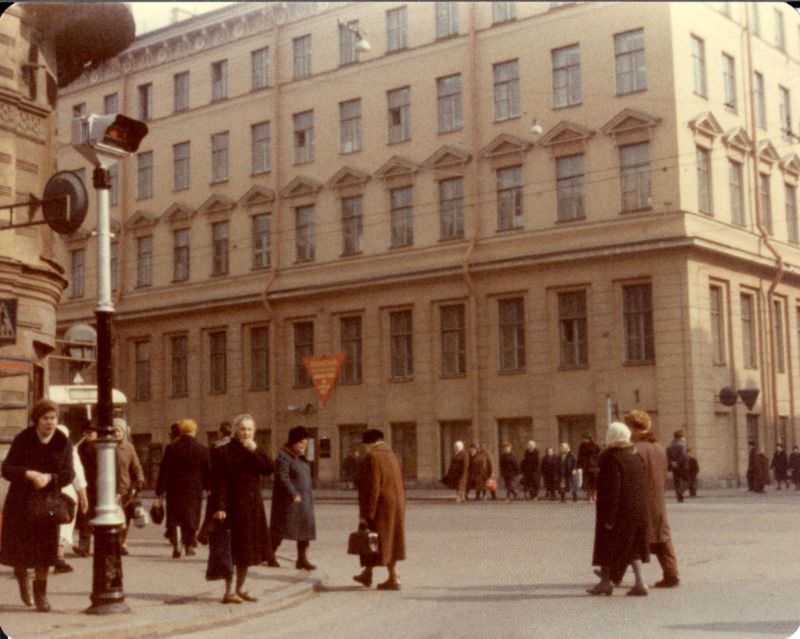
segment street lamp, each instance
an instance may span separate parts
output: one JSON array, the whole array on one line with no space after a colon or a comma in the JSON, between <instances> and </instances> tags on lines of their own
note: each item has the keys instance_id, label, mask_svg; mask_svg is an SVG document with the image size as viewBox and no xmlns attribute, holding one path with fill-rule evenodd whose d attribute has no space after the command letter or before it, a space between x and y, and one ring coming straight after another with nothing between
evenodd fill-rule
<instances>
[{"instance_id":1,"label":"street lamp","mask_svg":"<svg viewBox=\"0 0 800 639\"><path fill-rule=\"evenodd\" d=\"M72 119L72 144L77 151L94 165L93 182L97 195L97 275L97 303L95 311L97 330L97 465L98 471L95 516L90 522L94 527L95 550L93 558L93 585L91 597L92 605L86 612L92 614L110 614L130 611L124 600L120 539L120 532L124 520L116 503L116 440L112 426L113 409L112 398L111 322L114 310L111 294L109 194L111 183L108 168L112 161L124 158L135 152L148 130L147 124L121 115L90 115Z\"/></svg>"},{"instance_id":2,"label":"street lamp","mask_svg":"<svg viewBox=\"0 0 800 639\"><path fill-rule=\"evenodd\" d=\"M339 20L337 20L340 29L345 29L356 36L355 50L361 53L365 53L371 51L371 46L366 37L366 32L359 29Z\"/></svg>"}]
</instances>

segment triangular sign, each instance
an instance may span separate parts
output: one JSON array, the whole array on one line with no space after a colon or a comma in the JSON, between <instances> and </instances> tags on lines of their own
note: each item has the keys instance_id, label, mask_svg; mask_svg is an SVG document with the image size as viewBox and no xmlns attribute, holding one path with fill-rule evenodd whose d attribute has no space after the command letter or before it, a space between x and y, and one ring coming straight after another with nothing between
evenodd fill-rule
<instances>
[{"instance_id":1,"label":"triangular sign","mask_svg":"<svg viewBox=\"0 0 800 639\"><path fill-rule=\"evenodd\" d=\"M344 353L339 353L334 355L310 356L304 356L303 362L310 376L319 398L321 407L326 404L336 382L338 378L338 373L346 357Z\"/></svg>"}]
</instances>

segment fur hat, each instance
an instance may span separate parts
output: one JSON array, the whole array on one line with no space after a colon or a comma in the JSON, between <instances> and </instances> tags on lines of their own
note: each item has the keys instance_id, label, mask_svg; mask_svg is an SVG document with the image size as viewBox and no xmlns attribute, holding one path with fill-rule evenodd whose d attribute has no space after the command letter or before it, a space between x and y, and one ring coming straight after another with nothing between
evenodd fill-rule
<instances>
[{"instance_id":1,"label":"fur hat","mask_svg":"<svg viewBox=\"0 0 800 639\"><path fill-rule=\"evenodd\" d=\"M649 432L652 428L652 420L647 412L637 409L633 409L624 414L624 422L632 431L635 430L645 432Z\"/></svg>"},{"instance_id":2,"label":"fur hat","mask_svg":"<svg viewBox=\"0 0 800 639\"><path fill-rule=\"evenodd\" d=\"M629 428L622 422L615 421L610 424L606 436L606 445L609 447L624 447L630 444L631 432Z\"/></svg>"},{"instance_id":3,"label":"fur hat","mask_svg":"<svg viewBox=\"0 0 800 639\"><path fill-rule=\"evenodd\" d=\"M302 425L294 426L289 432L288 439L288 445L291 446L300 441L304 439L309 439L310 435L309 431Z\"/></svg>"},{"instance_id":4,"label":"fur hat","mask_svg":"<svg viewBox=\"0 0 800 639\"><path fill-rule=\"evenodd\" d=\"M365 444L371 444L375 443L384 439L384 435L382 431L378 429L368 429L363 433L362 438L362 442Z\"/></svg>"},{"instance_id":5,"label":"fur hat","mask_svg":"<svg viewBox=\"0 0 800 639\"><path fill-rule=\"evenodd\" d=\"M179 431L181 435L186 435L195 436L198 428L197 424L194 420L186 418L188 419L182 419L178 421L178 425Z\"/></svg>"}]
</instances>

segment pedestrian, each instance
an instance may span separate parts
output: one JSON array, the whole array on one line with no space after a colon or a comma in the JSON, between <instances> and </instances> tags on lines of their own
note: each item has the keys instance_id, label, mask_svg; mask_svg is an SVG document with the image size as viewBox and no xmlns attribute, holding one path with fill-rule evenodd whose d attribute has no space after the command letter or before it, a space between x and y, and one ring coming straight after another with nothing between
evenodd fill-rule
<instances>
[{"instance_id":1,"label":"pedestrian","mask_svg":"<svg viewBox=\"0 0 800 639\"><path fill-rule=\"evenodd\" d=\"M4 504L0 538L0 563L13 567L22 601L27 607L35 604L37 611L46 612L51 609L47 598L47 579L50 566L56 564L59 539L59 523L34 520L29 506L32 500L41 499L47 492L58 492L73 481L72 446L68 438L56 429L58 408L54 402L42 399L32 408L30 425L15 436L2 465L2 477L11 482ZM33 596L32 602L28 572L29 567L34 569Z\"/></svg>"},{"instance_id":2,"label":"pedestrian","mask_svg":"<svg viewBox=\"0 0 800 639\"><path fill-rule=\"evenodd\" d=\"M792 473L792 477L796 490L800 490L800 447L795 445L789 457L789 465Z\"/></svg>"},{"instance_id":3,"label":"pedestrian","mask_svg":"<svg viewBox=\"0 0 800 639\"><path fill-rule=\"evenodd\" d=\"M169 434L170 442L166 445L162 459L163 464L163 458L166 457L170 448L181 436L179 421L173 421L169 427ZM164 536L171 543L177 533L175 526L170 524L169 508L167 505L166 512L166 522Z\"/></svg>"},{"instance_id":4,"label":"pedestrian","mask_svg":"<svg viewBox=\"0 0 800 639\"><path fill-rule=\"evenodd\" d=\"M491 478L493 469L491 459L488 452L476 443L471 443L469 447L469 454L468 473L469 477L466 495L468 500L470 489L475 489L475 500L481 500L485 498L487 490L487 482Z\"/></svg>"},{"instance_id":5,"label":"pedestrian","mask_svg":"<svg viewBox=\"0 0 800 639\"><path fill-rule=\"evenodd\" d=\"M759 447L755 455L753 477L754 491L758 493L765 493L765 486L770 483L769 460L766 455L763 447Z\"/></svg>"},{"instance_id":6,"label":"pedestrian","mask_svg":"<svg viewBox=\"0 0 800 639\"><path fill-rule=\"evenodd\" d=\"M91 534L92 530L90 522L93 517L97 499L97 451L94 443L97 437L97 431L92 426L90 421L83 424L82 437L76 447L84 472L86 483L86 492L88 504L88 508L85 513L79 508L76 513L76 521L75 525L78 530L79 541L77 546L73 546L73 552L80 557L88 557L91 549Z\"/></svg>"},{"instance_id":7,"label":"pedestrian","mask_svg":"<svg viewBox=\"0 0 800 639\"><path fill-rule=\"evenodd\" d=\"M354 489L360 460L360 454L358 448L354 447L342 462L341 472L343 481L344 481L349 489Z\"/></svg>"},{"instance_id":8,"label":"pedestrian","mask_svg":"<svg viewBox=\"0 0 800 639\"><path fill-rule=\"evenodd\" d=\"M402 474L396 455L385 443L382 431L375 429L369 429L363 433L363 442L367 448L367 452L361 465L357 479L359 499L359 526L378 533L379 552L377 556L366 555L361 557L362 572L352 578L366 587L371 587L373 567L378 566L387 566L388 580L377 585L378 590L400 590L400 583L396 570L396 563L405 559L405 532L404 525L405 503L405 492Z\"/></svg>"},{"instance_id":9,"label":"pedestrian","mask_svg":"<svg viewBox=\"0 0 800 639\"><path fill-rule=\"evenodd\" d=\"M560 455L559 459L560 471L560 480L559 484L560 496L561 501L565 503L567 492L571 493L573 502L577 501L577 462L575 457L572 453L568 443L564 442L560 446Z\"/></svg>"},{"instance_id":10,"label":"pedestrian","mask_svg":"<svg viewBox=\"0 0 800 639\"><path fill-rule=\"evenodd\" d=\"M466 497L466 489L468 478L468 468L469 460L462 441L456 441L453 445L453 455L447 472L442 482L450 488L456 490L456 503L464 502Z\"/></svg>"},{"instance_id":11,"label":"pedestrian","mask_svg":"<svg viewBox=\"0 0 800 639\"><path fill-rule=\"evenodd\" d=\"M515 486L517 477L520 473L520 468L517 460L512 451L512 447L510 443L503 444L503 451L500 456L499 462L500 474L504 482L506 493L506 501L516 500L517 496L517 492Z\"/></svg>"},{"instance_id":12,"label":"pedestrian","mask_svg":"<svg viewBox=\"0 0 800 639\"><path fill-rule=\"evenodd\" d=\"M748 441L748 462L746 474L747 479L748 491L753 493L755 490L755 480L754 482L757 451L755 441Z\"/></svg>"},{"instance_id":13,"label":"pedestrian","mask_svg":"<svg viewBox=\"0 0 800 639\"><path fill-rule=\"evenodd\" d=\"M559 486L560 480L560 466L559 459L555 456L553 447L547 447L545 453L541 467L541 473L545 484L546 498L550 500L557 500L556 493Z\"/></svg>"},{"instance_id":14,"label":"pedestrian","mask_svg":"<svg viewBox=\"0 0 800 639\"><path fill-rule=\"evenodd\" d=\"M86 480L84 471L77 448L72 446L72 462L75 476L72 482L62 488L62 492L70 497L78 506L75 513L81 512L86 513L88 509L88 499L86 489ZM54 567L54 574L73 572L74 568L65 560L65 548L72 545L76 519L75 515L69 523L61 524L59 531L60 536L58 550L58 557ZM69 439L69 430L64 424L58 424L56 429Z\"/></svg>"},{"instance_id":15,"label":"pedestrian","mask_svg":"<svg viewBox=\"0 0 800 639\"><path fill-rule=\"evenodd\" d=\"M232 433L232 427L230 422L226 420L220 421L217 431L217 438L213 443L213 447L220 447L230 442Z\"/></svg>"},{"instance_id":16,"label":"pedestrian","mask_svg":"<svg viewBox=\"0 0 800 639\"><path fill-rule=\"evenodd\" d=\"M674 436L672 441L666 451L670 469L672 474L675 492L678 502L684 502L684 496L685 484L688 472L688 467L687 446L684 433L682 429L674 432Z\"/></svg>"},{"instance_id":17,"label":"pedestrian","mask_svg":"<svg viewBox=\"0 0 800 639\"><path fill-rule=\"evenodd\" d=\"M523 484L525 492L529 499L537 500L538 496L540 480L540 461L536 443L534 440L528 441L520 467L523 479Z\"/></svg>"},{"instance_id":18,"label":"pedestrian","mask_svg":"<svg viewBox=\"0 0 800 639\"><path fill-rule=\"evenodd\" d=\"M641 563L649 561L647 512L645 490L644 465L630 440L631 432L625 424L618 422L611 422L606 437L606 449L600 454L597 492L595 534L592 564L600 567L601 582L586 591L592 595L612 595L613 584L620 582L628 565L632 566L635 577L635 586L625 594L632 596L646 596L648 592L643 580Z\"/></svg>"},{"instance_id":19,"label":"pedestrian","mask_svg":"<svg viewBox=\"0 0 800 639\"><path fill-rule=\"evenodd\" d=\"M255 438L255 420L250 414L241 414L233 420L233 437L229 443L215 449L212 465L212 492L211 503L216 509L213 515L216 527L221 521L230 532L230 552L232 563L235 568L235 593L232 588L233 574L225 575L225 592L221 603L238 605L244 601L257 601L244 588L249 566L260 564L271 557L271 541L261 491L261 477L273 473L273 463L267 454L256 446Z\"/></svg>"},{"instance_id":20,"label":"pedestrian","mask_svg":"<svg viewBox=\"0 0 800 639\"><path fill-rule=\"evenodd\" d=\"M307 555L310 542L316 539L315 514L310 463L304 458L311 434L303 425L292 427L289 432L287 444L282 447L277 455L271 509L273 554L284 539L296 540L297 556L295 565L296 569L312 571L316 568L308 559Z\"/></svg>"},{"instance_id":21,"label":"pedestrian","mask_svg":"<svg viewBox=\"0 0 800 639\"><path fill-rule=\"evenodd\" d=\"M697 497L697 487L698 483L697 480L699 473L699 463L696 457L693 453L692 450L687 448L688 462L688 485L690 497Z\"/></svg>"},{"instance_id":22,"label":"pedestrian","mask_svg":"<svg viewBox=\"0 0 800 639\"><path fill-rule=\"evenodd\" d=\"M144 472L137 454L128 437L128 427L126 421L122 418L113 418L112 425L117 442L116 451L116 492L117 502L123 510L125 520L125 524L120 533L120 551L122 555L128 555L127 537L134 514L135 507L140 504L136 498L139 490L144 487Z\"/></svg>"},{"instance_id":23,"label":"pedestrian","mask_svg":"<svg viewBox=\"0 0 800 639\"><path fill-rule=\"evenodd\" d=\"M210 489L209 449L196 440L197 424L193 419L180 419L178 425L181 434L167 449L160 465L156 486L157 505L162 505L166 496L167 529L171 532L170 542L173 548L172 558L176 559L182 556L181 545L187 557L196 555L197 535L201 515L203 492Z\"/></svg>"},{"instance_id":24,"label":"pedestrian","mask_svg":"<svg viewBox=\"0 0 800 639\"><path fill-rule=\"evenodd\" d=\"M582 440L579 446L577 456L577 462L578 468L582 471L583 483L583 488L586 494L587 500L590 503L594 502L596 497L596 485L598 470L598 458L601 450L598 444L594 442L592 434L587 431L582 434Z\"/></svg>"},{"instance_id":25,"label":"pedestrian","mask_svg":"<svg viewBox=\"0 0 800 639\"><path fill-rule=\"evenodd\" d=\"M776 445L776 449L773 455L770 467L773 471L777 487L777 490L781 490L781 483L785 484L787 491L789 487L788 472L789 463L787 454L784 449L782 443L778 442Z\"/></svg>"},{"instance_id":26,"label":"pedestrian","mask_svg":"<svg viewBox=\"0 0 800 639\"><path fill-rule=\"evenodd\" d=\"M678 563L671 537L671 530L668 520L665 495L666 483L668 475L668 463L665 449L657 440L653 431L651 418L645 411L634 409L625 414L624 419L631 432L631 439L634 443L636 451L642 460L644 469L645 494L648 522L648 539L650 552L656 555L662 570L662 579L653 585L657 588L671 588L679 585Z\"/></svg>"}]
</instances>

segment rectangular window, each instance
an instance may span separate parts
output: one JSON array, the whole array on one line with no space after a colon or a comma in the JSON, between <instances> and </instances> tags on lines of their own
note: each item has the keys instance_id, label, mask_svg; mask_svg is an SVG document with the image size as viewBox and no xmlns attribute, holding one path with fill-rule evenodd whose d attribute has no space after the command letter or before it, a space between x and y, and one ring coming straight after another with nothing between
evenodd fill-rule
<instances>
[{"instance_id":1,"label":"rectangular window","mask_svg":"<svg viewBox=\"0 0 800 639\"><path fill-rule=\"evenodd\" d=\"M227 60L223 60L212 63L211 68L212 92L211 102L224 99L228 97L228 73Z\"/></svg>"},{"instance_id":2,"label":"rectangular window","mask_svg":"<svg viewBox=\"0 0 800 639\"><path fill-rule=\"evenodd\" d=\"M723 73L724 95L724 105L727 111L737 112L737 94L736 85L735 62L733 57L727 54L723 53Z\"/></svg>"},{"instance_id":3,"label":"rectangular window","mask_svg":"<svg viewBox=\"0 0 800 639\"><path fill-rule=\"evenodd\" d=\"M437 97L438 133L444 133L461 129L463 117L462 112L461 81L461 74L456 74L446 77L437 79Z\"/></svg>"},{"instance_id":4,"label":"rectangular window","mask_svg":"<svg viewBox=\"0 0 800 639\"><path fill-rule=\"evenodd\" d=\"M152 151L137 154L137 199L141 200L153 197L153 165L154 159Z\"/></svg>"},{"instance_id":5,"label":"rectangular window","mask_svg":"<svg viewBox=\"0 0 800 639\"><path fill-rule=\"evenodd\" d=\"M773 235L773 229L771 203L770 176L767 174L759 174L759 195L761 207L761 215L764 226L769 234Z\"/></svg>"},{"instance_id":6,"label":"rectangular window","mask_svg":"<svg viewBox=\"0 0 800 639\"><path fill-rule=\"evenodd\" d=\"M181 112L189 109L190 76L188 71L184 71L173 76L173 86L174 112Z\"/></svg>"},{"instance_id":7,"label":"rectangular window","mask_svg":"<svg viewBox=\"0 0 800 639\"><path fill-rule=\"evenodd\" d=\"M787 233L788 241L795 243L800 242L800 235L798 231L797 195L797 190L795 186L787 184L785 186L786 213Z\"/></svg>"},{"instance_id":8,"label":"rectangular window","mask_svg":"<svg viewBox=\"0 0 800 639\"><path fill-rule=\"evenodd\" d=\"M413 215L412 196L413 198L412 186L400 188L390 190L391 224L391 248L413 245Z\"/></svg>"},{"instance_id":9,"label":"rectangular window","mask_svg":"<svg viewBox=\"0 0 800 639\"><path fill-rule=\"evenodd\" d=\"M578 368L588 366L588 343L587 318L586 291L567 292L558 294L560 354L560 368Z\"/></svg>"},{"instance_id":10,"label":"rectangular window","mask_svg":"<svg viewBox=\"0 0 800 639\"><path fill-rule=\"evenodd\" d=\"M623 304L625 343L625 363L651 363L655 361L652 303L652 293L650 284L623 286Z\"/></svg>"},{"instance_id":11,"label":"rectangular window","mask_svg":"<svg viewBox=\"0 0 800 639\"><path fill-rule=\"evenodd\" d=\"M362 382L362 321L360 317L349 317L340 319L341 343L341 350L345 355L345 360L342 366L340 377L340 382L346 384L358 384Z\"/></svg>"},{"instance_id":12,"label":"rectangular window","mask_svg":"<svg viewBox=\"0 0 800 639\"><path fill-rule=\"evenodd\" d=\"M363 223L363 199L361 195L352 197L342 198L341 202L342 208L343 255L354 255L362 253Z\"/></svg>"},{"instance_id":13,"label":"rectangular window","mask_svg":"<svg viewBox=\"0 0 800 639\"><path fill-rule=\"evenodd\" d=\"M726 363L724 334L724 323L723 310L724 306L723 295L723 289L719 286L710 286L709 290L711 335L712 361L714 365L723 365Z\"/></svg>"},{"instance_id":14,"label":"rectangular window","mask_svg":"<svg viewBox=\"0 0 800 639\"><path fill-rule=\"evenodd\" d=\"M227 337L225 331L209 332L209 368L210 372L209 381L209 392L213 394L226 393L227 371Z\"/></svg>"},{"instance_id":15,"label":"rectangular window","mask_svg":"<svg viewBox=\"0 0 800 639\"><path fill-rule=\"evenodd\" d=\"M177 191L189 189L190 185L190 142L183 142L173 146L173 161L174 183L173 190Z\"/></svg>"},{"instance_id":16,"label":"rectangular window","mask_svg":"<svg viewBox=\"0 0 800 639\"><path fill-rule=\"evenodd\" d=\"M228 158L229 136L228 131L211 135L212 164L212 183L228 180Z\"/></svg>"},{"instance_id":17,"label":"rectangular window","mask_svg":"<svg viewBox=\"0 0 800 639\"><path fill-rule=\"evenodd\" d=\"M251 152L252 174L254 175L269 172L271 168L271 134L269 121L251 125Z\"/></svg>"},{"instance_id":18,"label":"rectangular window","mask_svg":"<svg viewBox=\"0 0 800 639\"><path fill-rule=\"evenodd\" d=\"M753 296L749 294L741 294L740 297L742 338L743 360L743 367L746 369L757 369L756 332L755 302Z\"/></svg>"},{"instance_id":19,"label":"rectangular window","mask_svg":"<svg viewBox=\"0 0 800 639\"><path fill-rule=\"evenodd\" d=\"M506 120L520 115L520 101L518 67L518 59L493 65L495 121Z\"/></svg>"},{"instance_id":20,"label":"rectangular window","mask_svg":"<svg viewBox=\"0 0 800 639\"><path fill-rule=\"evenodd\" d=\"M695 93L704 97L707 97L706 72L706 65L705 58L704 41L699 37L691 35L691 50L693 73L693 89Z\"/></svg>"},{"instance_id":21,"label":"rectangular window","mask_svg":"<svg viewBox=\"0 0 800 639\"><path fill-rule=\"evenodd\" d=\"M310 34L293 39L293 79L297 80L311 75L311 56L312 52L311 45L312 43Z\"/></svg>"},{"instance_id":22,"label":"rectangular window","mask_svg":"<svg viewBox=\"0 0 800 639\"><path fill-rule=\"evenodd\" d=\"M170 338L171 353L171 365L172 397L188 397L188 337L184 335L180 336L175 336Z\"/></svg>"},{"instance_id":23,"label":"rectangular window","mask_svg":"<svg viewBox=\"0 0 800 639\"><path fill-rule=\"evenodd\" d=\"M499 321L499 371L519 371L524 370L526 362L525 337L525 325L524 302L522 297L498 301Z\"/></svg>"},{"instance_id":24,"label":"rectangular window","mask_svg":"<svg viewBox=\"0 0 800 639\"><path fill-rule=\"evenodd\" d=\"M464 304L441 306L441 376L460 376L466 374L466 339L465 308Z\"/></svg>"},{"instance_id":25,"label":"rectangular window","mask_svg":"<svg viewBox=\"0 0 800 639\"><path fill-rule=\"evenodd\" d=\"M339 62L340 66L358 62L359 58L359 53L356 47L359 39L359 23L357 19L346 23L339 23L339 47L340 57Z\"/></svg>"},{"instance_id":26,"label":"rectangular window","mask_svg":"<svg viewBox=\"0 0 800 639\"><path fill-rule=\"evenodd\" d=\"M314 222L314 206L304 206L295 209L296 258L296 262L310 261L314 259L315 255Z\"/></svg>"},{"instance_id":27,"label":"rectangular window","mask_svg":"<svg viewBox=\"0 0 800 639\"><path fill-rule=\"evenodd\" d=\"M251 84L252 90L258 90L268 87L269 83L269 77L270 55L269 47L264 47L251 52Z\"/></svg>"},{"instance_id":28,"label":"rectangular window","mask_svg":"<svg viewBox=\"0 0 800 639\"><path fill-rule=\"evenodd\" d=\"M113 163L108 169L109 173L110 186L109 193L110 206L113 207L118 205L119 188L119 172L117 163Z\"/></svg>"},{"instance_id":29,"label":"rectangular window","mask_svg":"<svg viewBox=\"0 0 800 639\"><path fill-rule=\"evenodd\" d=\"M775 45L779 50L785 51L785 39L784 18L782 12L776 8L774 9L775 23Z\"/></svg>"},{"instance_id":30,"label":"rectangular window","mask_svg":"<svg viewBox=\"0 0 800 639\"><path fill-rule=\"evenodd\" d=\"M81 118L87 114L87 110L86 103L81 103L73 105L72 110L72 119ZM80 137L81 141L85 141L88 137L88 122L84 121L81 126L81 130Z\"/></svg>"},{"instance_id":31,"label":"rectangular window","mask_svg":"<svg viewBox=\"0 0 800 639\"><path fill-rule=\"evenodd\" d=\"M150 399L150 345L149 341L138 341L134 343L134 352L135 370L134 368L135 381L134 385L135 391L135 399L139 401L145 401Z\"/></svg>"},{"instance_id":32,"label":"rectangular window","mask_svg":"<svg viewBox=\"0 0 800 639\"><path fill-rule=\"evenodd\" d=\"M252 268L257 269L270 267L271 263L271 216L268 214L261 214L252 216L253 253Z\"/></svg>"},{"instance_id":33,"label":"rectangular window","mask_svg":"<svg viewBox=\"0 0 800 639\"><path fill-rule=\"evenodd\" d=\"M388 140L389 144L402 142L410 139L410 87L404 87L398 89L387 91L388 117Z\"/></svg>"},{"instance_id":34,"label":"rectangular window","mask_svg":"<svg viewBox=\"0 0 800 639\"><path fill-rule=\"evenodd\" d=\"M440 240L457 239L463 238L464 234L463 205L463 178L454 178L446 180L440 180L439 185L440 219Z\"/></svg>"},{"instance_id":35,"label":"rectangular window","mask_svg":"<svg viewBox=\"0 0 800 639\"><path fill-rule=\"evenodd\" d=\"M152 252L153 240L152 236L137 237L137 274L136 287L148 287L152 285Z\"/></svg>"},{"instance_id":36,"label":"rectangular window","mask_svg":"<svg viewBox=\"0 0 800 639\"><path fill-rule=\"evenodd\" d=\"M555 108L580 104L582 100L582 92L580 70L580 50L578 45L552 50L553 88L553 104Z\"/></svg>"},{"instance_id":37,"label":"rectangular window","mask_svg":"<svg viewBox=\"0 0 800 639\"><path fill-rule=\"evenodd\" d=\"M112 291L116 291L118 288L118 250L119 246L118 242L111 242L110 247L110 269L111 287Z\"/></svg>"},{"instance_id":38,"label":"rectangular window","mask_svg":"<svg viewBox=\"0 0 800 639\"><path fill-rule=\"evenodd\" d=\"M294 136L294 164L300 164L312 162L314 159L314 110L293 114Z\"/></svg>"},{"instance_id":39,"label":"rectangular window","mask_svg":"<svg viewBox=\"0 0 800 639\"><path fill-rule=\"evenodd\" d=\"M77 249L70 252L71 260L71 267L70 272L71 276L70 285L70 298L76 298L83 297L85 293L85 249Z\"/></svg>"},{"instance_id":40,"label":"rectangular window","mask_svg":"<svg viewBox=\"0 0 800 639\"><path fill-rule=\"evenodd\" d=\"M293 325L294 349L294 385L298 387L304 387L311 386L311 379L305 366L304 362L304 358L308 356L313 356L314 350L314 327L313 322L295 322Z\"/></svg>"},{"instance_id":41,"label":"rectangular window","mask_svg":"<svg viewBox=\"0 0 800 639\"><path fill-rule=\"evenodd\" d=\"M446 1L442 2L435 2L436 30L436 38L442 38L457 34L459 30L458 15L458 2L453 2Z\"/></svg>"},{"instance_id":42,"label":"rectangular window","mask_svg":"<svg viewBox=\"0 0 800 639\"><path fill-rule=\"evenodd\" d=\"M391 373L391 378L395 380L411 379L414 375L413 356L413 333L412 314L410 310L390 312Z\"/></svg>"},{"instance_id":43,"label":"rectangular window","mask_svg":"<svg viewBox=\"0 0 800 639\"><path fill-rule=\"evenodd\" d=\"M744 202L743 179L743 167L741 163L733 160L729 160L729 181L731 204L731 219L732 223L743 226L746 224Z\"/></svg>"},{"instance_id":44,"label":"rectangular window","mask_svg":"<svg viewBox=\"0 0 800 639\"><path fill-rule=\"evenodd\" d=\"M780 102L780 126L785 140L789 141L793 140L792 134L792 124L791 105L790 90L782 86L779 86Z\"/></svg>"},{"instance_id":45,"label":"rectangular window","mask_svg":"<svg viewBox=\"0 0 800 639\"><path fill-rule=\"evenodd\" d=\"M710 157L710 153L708 150L698 146L696 149L696 164L698 191L698 207L701 212L709 214L713 214L713 198Z\"/></svg>"},{"instance_id":46,"label":"rectangular window","mask_svg":"<svg viewBox=\"0 0 800 639\"><path fill-rule=\"evenodd\" d=\"M153 86L151 82L137 86L138 95L139 119L145 121L150 120L153 116Z\"/></svg>"},{"instance_id":47,"label":"rectangular window","mask_svg":"<svg viewBox=\"0 0 800 639\"><path fill-rule=\"evenodd\" d=\"M502 231L522 228L524 224L523 211L522 167L515 166L496 170L497 186L498 226L498 230Z\"/></svg>"},{"instance_id":48,"label":"rectangular window","mask_svg":"<svg viewBox=\"0 0 800 639\"><path fill-rule=\"evenodd\" d=\"M516 18L516 2L492 1L493 17L493 23L497 24L509 21Z\"/></svg>"},{"instance_id":49,"label":"rectangular window","mask_svg":"<svg viewBox=\"0 0 800 639\"><path fill-rule=\"evenodd\" d=\"M408 47L407 36L407 7L399 7L386 12L387 38L387 51L394 51L404 49Z\"/></svg>"},{"instance_id":50,"label":"rectangular window","mask_svg":"<svg viewBox=\"0 0 800 639\"><path fill-rule=\"evenodd\" d=\"M632 211L649 208L651 204L651 188L649 142L620 147L622 211Z\"/></svg>"},{"instance_id":51,"label":"rectangular window","mask_svg":"<svg viewBox=\"0 0 800 639\"><path fill-rule=\"evenodd\" d=\"M173 282L185 281L189 279L190 271L190 245L189 240L191 231L187 228L174 231L173 262Z\"/></svg>"},{"instance_id":52,"label":"rectangular window","mask_svg":"<svg viewBox=\"0 0 800 639\"><path fill-rule=\"evenodd\" d=\"M760 72L756 71L754 74L755 109L756 113L757 126L762 130L766 130L766 107L765 86L764 77Z\"/></svg>"},{"instance_id":53,"label":"rectangular window","mask_svg":"<svg viewBox=\"0 0 800 639\"><path fill-rule=\"evenodd\" d=\"M259 326L250 328L250 360L251 368L250 391L268 390L270 386L270 373L269 362L270 358L269 339L269 326Z\"/></svg>"},{"instance_id":54,"label":"rectangular window","mask_svg":"<svg viewBox=\"0 0 800 639\"><path fill-rule=\"evenodd\" d=\"M637 30L615 35L615 58L616 86L617 96L646 89L644 35L643 29Z\"/></svg>"},{"instance_id":55,"label":"rectangular window","mask_svg":"<svg viewBox=\"0 0 800 639\"><path fill-rule=\"evenodd\" d=\"M557 178L558 208L557 217L559 221L565 221L585 218L584 155L579 155L561 157L556 160Z\"/></svg>"},{"instance_id":56,"label":"rectangular window","mask_svg":"<svg viewBox=\"0 0 800 639\"><path fill-rule=\"evenodd\" d=\"M340 153L345 154L360 151L362 147L361 120L361 99L355 99L339 103L340 129Z\"/></svg>"},{"instance_id":57,"label":"rectangular window","mask_svg":"<svg viewBox=\"0 0 800 639\"><path fill-rule=\"evenodd\" d=\"M108 95L104 96L103 102L104 108L104 114L114 114L118 113L118 93L113 93Z\"/></svg>"},{"instance_id":58,"label":"rectangular window","mask_svg":"<svg viewBox=\"0 0 800 639\"><path fill-rule=\"evenodd\" d=\"M229 223L226 221L212 224L212 275L224 275L228 273L229 265Z\"/></svg>"},{"instance_id":59,"label":"rectangular window","mask_svg":"<svg viewBox=\"0 0 800 639\"><path fill-rule=\"evenodd\" d=\"M785 358L784 335L782 305L781 300L773 300L773 327L775 339L776 361L776 366L779 373L786 373Z\"/></svg>"}]
</instances>

